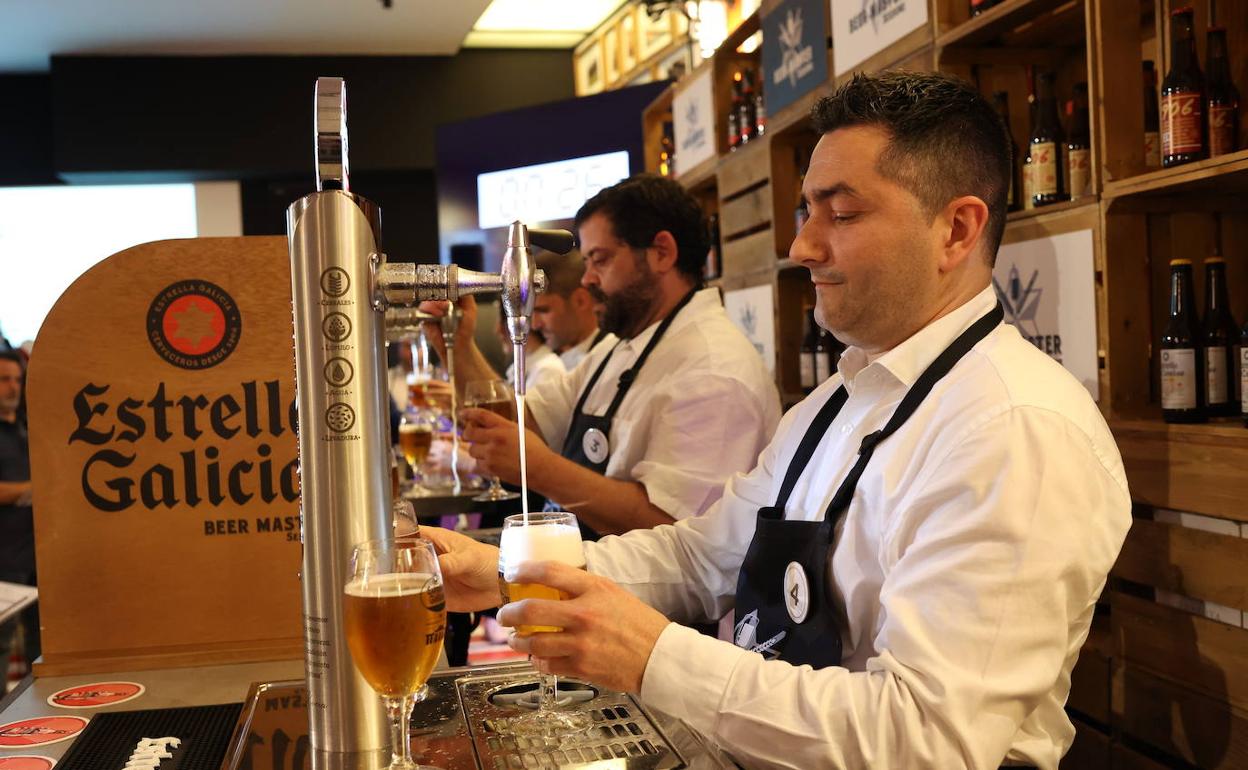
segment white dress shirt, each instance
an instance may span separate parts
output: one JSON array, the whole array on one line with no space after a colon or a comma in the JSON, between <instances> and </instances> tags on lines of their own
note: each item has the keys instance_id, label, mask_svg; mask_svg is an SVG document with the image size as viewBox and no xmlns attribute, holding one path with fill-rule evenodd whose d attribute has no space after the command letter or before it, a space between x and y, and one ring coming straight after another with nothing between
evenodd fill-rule
<instances>
[{"instance_id":1,"label":"white dress shirt","mask_svg":"<svg viewBox=\"0 0 1248 770\"><path fill-rule=\"evenodd\" d=\"M1095 603L1130 525L1130 500L1118 450L1098 409L1078 381L1005 324L980 341L935 387L907 422L876 448L837 531L827 578L836 600L844 644L842 666L817 669L771 660L672 623L661 634L647 665L641 695L646 703L687 720L751 768L996 768L1004 761L1053 769L1074 738L1074 730L1063 710L1074 664L1090 625ZM863 436L883 427L913 382L948 344L994 306L991 287L870 363L861 349L848 348L834 376L786 415L753 471L730 480L720 504L700 518L587 544L588 568L614 579L679 623L720 617L732 607L739 569L755 529L756 509L774 504L789 461L818 409L844 381L850 395L791 494L785 513L789 519L818 520L855 459Z\"/></svg>"},{"instance_id":2,"label":"white dress shirt","mask_svg":"<svg viewBox=\"0 0 1248 770\"><path fill-rule=\"evenodd\" d=\"M563 351L559 356L568 372L572 371L590 352L594 345L594 341L600 332L596 326L583 340ZM604 341L608 339L612 340L616 338L612 335L605 335Z\"/></svg>"},{"instance_id":3,"label":"white dress shirt","mask_svg":"<svg viewBox=\"0 0 1248 770\"><path fill-rule=\"evenodd\" d=\"M566 369L560 357L547 345L543 344L532 352L526 353L525 368L525 389L527 394L540 383L549 379L560 377L565 373ZM514 373L515 367L514 362L508 366L505 375L508 382L515 386L515 378Z\"/></svg>"},{"instance_id":4,"label":"white dress shirt","mask_svg":"<svg viewBox=\"0 0 1248 770\"><path fill-rule=\"evenodd\" d=\"M702 514L722 495L724 482L734 473L749 470L770 438L781 416L776 388L756 350L727 317L715 288L700 290L678 314L645 363L616 414L609 432L610 453L605 476L644 484L650 502L677 520ZM543 382L528 393L527 404L551 449L561 451L580 393L614 346L604 339L573 372ZM632 366L658 327L657 321L636 337L620 342L585 404L585 413L602 416L615 396L620 375Z\"/></svg>"}]
</instances>

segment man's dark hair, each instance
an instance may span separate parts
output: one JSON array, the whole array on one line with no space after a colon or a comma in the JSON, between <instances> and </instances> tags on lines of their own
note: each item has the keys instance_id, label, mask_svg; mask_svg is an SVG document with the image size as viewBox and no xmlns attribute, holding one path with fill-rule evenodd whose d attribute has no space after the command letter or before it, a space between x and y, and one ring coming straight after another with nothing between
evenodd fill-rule
<instances>
[{"instance_id":1,"label":"man's dark hair","mask_svg":"<svg viewBox=\"0 0 1248 770\"><path fill-rule=\"evenodd\" d=\"M578 249L574 249L563 255L551 253L545 253L537 257L535 261L537 267L545 272L547 280L547 291L566 300L576 289L581 287L581 280L585 270L583 258Z\"/></svg>"},{"instance_id":2,"label":"man's dark hair","mask_svg":"<svg viewBox=\"0 0 1248 770\"><path fill-rule=\"evenodd\" d=\"M26 364L22 355L16 351L11 349L9 350L0 350L0 360L6 360L14 362L22 369L24 374Z\"/></svg>"},{"instance_id":3,"label":"man's dark hair","mask_svg":"<svg viewBox=\"0 0 1248 770\"><path fill-rule=\"evenodd\" d=\"M656 235L663 230L670 232L678 247L677 270L698 285L702 282L702 272L709 244L709 234L705 214L695 198L675 181L652 174L638 174L601 190L582 205L575 216L575 227L579 229L586 220L596 213L603 213L612 224L616 236L635 249L643 249L651 246Z\"/></svg>"},{"instance_id":4,"label":"man's dark hair","mask_svg":"<svg viewBox=\"0 0 1248 770\"><path fill-rule=\"evenodd\" d=\"M983 235L990 264L994 264L1006 222L1007 196L1012 173L1011 141L1008 129L992 105L964 80L937 73L890 72L875 76L858 74L828 97L819 100L812 110L813 129L821 135L852 126L877 126L888 132L890 139L879 159L877 171L914 194L932 217L955 198L970 194L984 201L990 213Z\"/></svg>"}]
</instances>

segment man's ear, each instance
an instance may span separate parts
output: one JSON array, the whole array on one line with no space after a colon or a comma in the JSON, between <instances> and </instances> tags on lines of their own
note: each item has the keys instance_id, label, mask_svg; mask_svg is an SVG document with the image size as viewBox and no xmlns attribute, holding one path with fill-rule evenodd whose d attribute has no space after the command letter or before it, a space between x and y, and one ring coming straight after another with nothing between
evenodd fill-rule
<instances>
[{"instance_id":1,"label":"man's ear","mask_svg":"<svg viewBox=\"0 0 1248 770\"><path fill-rule=\"evenodd\" d=\"M941 272L949 272L955 270L971 258L978 257L983 248L985 235L989 217L988 207L982 199L969 195L960 197L950 202L941 215L945 228L940 263Z\"/></svg>"},{"instance_id":2,"label":"man's ear","mask_svg":"<svg viewBox=\"0 0 1248 770\"><path fill-rule=\"evenodd\" d=\"M678 246L671 232L666 230L661 230L656 234L648 251L651 262L651 269L659 273L663 273L676 269L678 257Z\"/></svg>"}]
</instances>

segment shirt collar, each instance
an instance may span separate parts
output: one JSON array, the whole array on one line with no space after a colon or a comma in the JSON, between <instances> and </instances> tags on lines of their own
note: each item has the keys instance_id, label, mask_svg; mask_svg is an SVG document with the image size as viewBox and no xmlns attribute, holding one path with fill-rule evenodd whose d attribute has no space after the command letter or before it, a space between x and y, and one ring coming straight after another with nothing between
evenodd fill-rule
<instances>
[{"instance_id":1,"label":"shirt collar","mask_svg":"<svg viewBox=\"0 0 1248 770\"><path fill-rule=\"evenodd\" d=\"M718 288L710 287L696 291L690 301L673 320L666 333L674 333L685 326L693 322L699 315L721 305ZM620 342L620 348L643 350L653 336L663 319L659 319L633 338Z\"/></svg>"},{"instance_id":2,"label":"shirt collar","mask_svg":"<svg viewBox=\"0 0 1248 770\"><path fill-rule=\"evenodd\" d=\"M848 347L838 362L837 368L848 388L852 388L853 379L863 370L878 366L907 388L911 387L918 378L955 339L995 306L997 300L994 289L989 285L968 301L923 328L895 347L869 360L865 351L855 346Z\"/></svg>"}]
</instances>

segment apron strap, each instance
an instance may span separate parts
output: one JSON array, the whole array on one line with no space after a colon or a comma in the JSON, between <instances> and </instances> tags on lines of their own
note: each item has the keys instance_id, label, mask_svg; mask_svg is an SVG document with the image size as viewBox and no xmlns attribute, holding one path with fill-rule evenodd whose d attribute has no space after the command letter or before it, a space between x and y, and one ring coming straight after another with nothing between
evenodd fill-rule
<instances>
[{"instance_id":1,"label":"apron strap","mask_svg":"<svg viewBox=\"0 0 1248 770\"><path fill-rule=\"evenodd\" d=\"M821 530L830 544L837 519L849 506L858 481L870 460L877 445L901 427L917 409L939 380L943 378L964 355L1003 321L1002 305L998 302L993 309L979 319L942 352L920 376L904 397L892 416L883 428L863 437L856 462L834 495L826 510Z\"/></svg>"},{"instance_id":2,"label":"apron strap","mask_svg":"<svg viewBox=\"0 0 1248 770\"><path fill-rule=\"evenodd\" d=\"M621 374L618 382L616 394L602 418L609 423L614 417L623 400L646 360L668 329L678 313L686 306L697 292L694 288L686 295L662 321L632 367ZM598 367L582 391L572 415L583 413L585 402L593 390L615 351L623 341L617 342ZM572 436L570 431L565 438L563 455L568 456ZM606 333L600 330L599 339Z\"/></svg>"},{"instance_id":3,"label":"apron strap","mask_svg":"<svg viewBox=\"0 0 1248 770\"><path fill-rule=\"evenodd\" d=\"M810 424L789 464L774 507L783 512L796 484L809 462L829 427L847 400L848 394L843 384L832 395L820 409Z\"/></svg>"}]
</instances>

